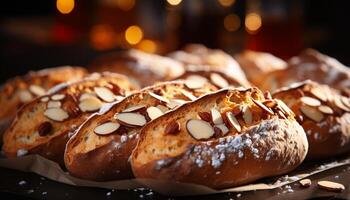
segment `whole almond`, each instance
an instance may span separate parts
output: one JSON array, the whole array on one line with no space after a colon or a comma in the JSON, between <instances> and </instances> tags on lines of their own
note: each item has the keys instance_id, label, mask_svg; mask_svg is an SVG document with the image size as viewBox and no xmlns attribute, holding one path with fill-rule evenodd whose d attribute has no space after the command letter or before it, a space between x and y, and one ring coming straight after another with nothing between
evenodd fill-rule
<instances>
[{"instance_id":1,"label":"whole almond","mask_svg":"<svg viewBox=\"0 0 350 200\"><path fill-rule=\"evenodd\" d=\"M51 131L52 130L52 126L50 122L44 122L40 124L38 128L38 132L40 136L44 136L48 135Z\"/></svg>"},{"instance_id":2,"label":"whole almond","mask_svg":"<svg viewBox=\"0 0 350 200\"><path fill-rule=\"evenodd\" d=\"M167 126L165 129L165 134L173 135L177 134L180 130L180 128L179 123L175 121L171 121Z\"/></svg>"}]
</instances>

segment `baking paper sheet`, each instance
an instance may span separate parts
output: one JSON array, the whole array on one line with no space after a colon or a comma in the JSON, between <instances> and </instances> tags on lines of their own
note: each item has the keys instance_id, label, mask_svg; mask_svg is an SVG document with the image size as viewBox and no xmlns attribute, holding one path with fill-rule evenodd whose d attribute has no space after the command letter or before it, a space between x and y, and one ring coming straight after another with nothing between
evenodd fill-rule
<instances>
[{"instance_id":1,"label":"baking paper sheet","mask_svg":"<svg viewBox=\"0 0 350 200\"><path fill-rule=\"evenodd\" d=\"M317 164L304 164L296 170L286 175L259 181L253 184L220 190L216 190L205 186L200 185L156 180L144 179L133 179L117 181L101 182L88 181L76 178L70 175L66 172L56 163L37 155L28 155L23 157L11 158L0 158L0 166L3 167L22 171L33 172L52 180L72 185L81 186L96 187L112 189L133 189L146 187L165 195L179 196L190 195L198 195L219 193L226 192L239 192L255 190L260 190L273 189L294 182L311 175L336 167L350 164L350 156L336 161Z\"/></svg>"}]
</instances>

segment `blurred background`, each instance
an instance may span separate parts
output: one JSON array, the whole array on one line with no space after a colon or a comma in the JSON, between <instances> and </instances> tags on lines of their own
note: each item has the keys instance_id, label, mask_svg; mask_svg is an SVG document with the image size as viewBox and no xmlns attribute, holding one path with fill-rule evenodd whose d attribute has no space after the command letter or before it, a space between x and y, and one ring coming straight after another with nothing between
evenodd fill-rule
<instances>
[{"instance_id":1,"label":"blurred background","mask_svg":"<svg viewBox=\"0 0 350 200\"><path fill-rule=\"evenodd\" d=\"M304 48L311 47L338 59L346 65L350 65L350 54L348 49L350 42L350 30L349 26L350 12L350 1L330 0L307 1L294 0L144 0L25 0L2 1L0 16L0 81L2 82L8 78L31 70L61 65L87 65L95 58L107 52L123 49L135 48L152 53L164 54L180 48L189 43L201 43L213 48L223 49L232 55L246 49L269 52L284 59L296 55Z\"/></svg>"}]
</instances>

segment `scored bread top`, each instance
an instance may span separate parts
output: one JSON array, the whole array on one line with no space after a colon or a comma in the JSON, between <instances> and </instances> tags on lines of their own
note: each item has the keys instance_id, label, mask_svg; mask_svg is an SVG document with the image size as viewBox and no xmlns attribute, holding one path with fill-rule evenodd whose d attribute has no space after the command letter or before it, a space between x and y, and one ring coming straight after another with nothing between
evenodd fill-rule
<instances>
[{"instance_id":1,"label":"scored bread top","mask_svg":"<svg viewBox=\"0 0 350 200\"><path fill-rule=\"evenodd\" d=\"M274 99L266 92L266 98L256 87L244 90L236 89L224 90L211 94L206 95L191 103L182 106L172 112L166 114L147 124L141 131L139 142L132 155L131 162L134 174L138 178L145 178L162 179L197 183L206 185L211 187L218 188L242 184L263 177L284 173L298 166L305 157L308 147L304 131L295 121L293 112L280 100Z\"/></svg>"},{"instance_id":2,"label":"scored bread top","mask_svg":"<svg viewBox=\"0 0 350 200\"><path fill-rule=\"evenodd\" d=\"M202 95L215 90L216 88L208 83L204 84L201 88L193 89L189 88L183 81L171 81L157 84L143 89L131 94L121 101L110 106L101 113L98 113L89 118L77 131L67 144L65 155L65 164L70 173L81 178L96 180L107 180L123 178L131 178L131 170L128 159L138 139L139 130L148 122L185 103L193 100ZM104 163L94 162L98 160L106 160ZM86 165L91 166L85 170ZM110 157L114 159L107 159Z\"/></svg>"},{"instance_id":3,"label":"scored bread top","mask_svg":"<svg viewBox=\"0 0 350 200\"><path fill-rule=\"evenodd\" d=\"M68 133L76 128L93 112L98 111L101 106L121 98L126 92L138 88L130 83L126 77L118 74L108 73L98 74L96 73L79 81L61 84L51 89L49 94L42 96L23 106L18 112L15 120L12 124L6 131L4 135L4 141L3 150L7 156L11 157L19 155L23 152L35 153L39 149L49 156L53 152L42 150L51 147L54 139L61 140L66 140ZM63 146L57 147L64 150L64 142Z\"/></svg>"},{"instance_id":4,"label":"scored bread top","mask_svg":"<svg viewBox=\"0 0 350 200\"><path fill-rule=\"evenodd\" d=\"M85 69L81 67L75 67L66 66L60 67L46 69L38 71L33 71L23 76L19 76L12 79L8 81L1 87L0 92L0 104L3 105L2 110L0 113L0 120L9 117L13 117L15 114L17 109L25 103L29 102L33 99L38 96L44 95L47 91L47 90L56 85L68 81L73 81L78 80L84 77L88 73Z\"/></svg>"}]
</instances>

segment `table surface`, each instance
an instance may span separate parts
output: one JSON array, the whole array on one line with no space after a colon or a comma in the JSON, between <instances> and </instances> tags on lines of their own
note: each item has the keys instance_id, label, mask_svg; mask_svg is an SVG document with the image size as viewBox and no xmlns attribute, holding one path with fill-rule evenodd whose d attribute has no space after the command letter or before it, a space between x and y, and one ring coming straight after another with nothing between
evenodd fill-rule
<instances>
[{"instance_id":1,"label":"table surface","mask_svg":"<svg viewBox=\"0 0 350 200\"><path fill-rule=\"evenodd\" d=\"M255 199L294 199L350 199L350 165L346 165L340 167L334 168L315 175L311 176L312 184L310 188L304 188L300 187L299 183L293 183L289 185L291 189L287 186L271 190L252 191L248 192L234 193L227 193L199 196L175 197L164 196L148 189L122 190L114 190L97 188L81 187L73 186L53 181L30 172L23 172L4 168L0 168L0 190L2 199L56 199L60 200L65 199L78 199L80 198L85 200L94 199L180 199L202 199L200 200L208 199L225 200L236 199L242 200ZM317 180L327 180L342 183L346 188L346 190L339 192L331 192L323 190L317 187Z\"/></svg>"}]
</instances>

